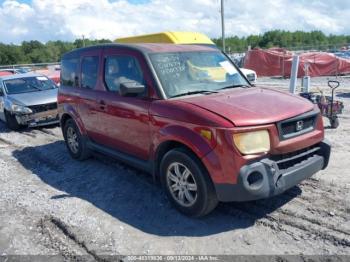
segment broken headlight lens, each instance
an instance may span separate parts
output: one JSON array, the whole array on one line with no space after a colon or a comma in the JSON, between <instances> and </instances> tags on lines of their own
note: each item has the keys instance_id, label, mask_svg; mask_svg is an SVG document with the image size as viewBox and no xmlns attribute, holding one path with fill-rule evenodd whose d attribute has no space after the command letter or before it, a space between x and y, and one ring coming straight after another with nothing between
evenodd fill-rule
<instances>
[{"instance_id":1,"label":"broken headlight lens","mask_svg":"<svg viewBox=\"0 0 350 262\"><path fill-rule=\"evenodd\" d=\"M30 108L23 106L15 104L12 104L11 107L12 112L17 113L28 114L32 113L32 110Z\"/></svg>"}]
</instances>

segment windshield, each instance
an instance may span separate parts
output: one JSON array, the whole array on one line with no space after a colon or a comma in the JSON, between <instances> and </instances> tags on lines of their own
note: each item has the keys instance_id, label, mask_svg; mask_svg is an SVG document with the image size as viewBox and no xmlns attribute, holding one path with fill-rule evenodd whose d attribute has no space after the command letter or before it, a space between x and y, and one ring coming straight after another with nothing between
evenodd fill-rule
<instances>
[{"instance_id":1,"label":"windshield","mask_svg":"<svg viewBox=\"0 0 350 262\"><path fill-rule=\"evenodd\" d=\"M159 53L151 54L150 59L161 82L165 93L169 97L174 97L189 94L215 92L221 89L242 86L248 86L249 84L241 75L233 64L222 53L217 51L205 52L200 52L187 52Z\"/></svg>"},{"instance_id":2,"label":"windshield","mask_svg":"<svg viewBox=\"0 0 350 262\"><path fill-rule=\"evenodd\" d=\"M44 76L38 76L36 77L29 77L12 79L6 80L4 81L6 93L9 94L15 94L31 92L39 91L57 88L53 81Z\"/></svg>"}]
</instances>

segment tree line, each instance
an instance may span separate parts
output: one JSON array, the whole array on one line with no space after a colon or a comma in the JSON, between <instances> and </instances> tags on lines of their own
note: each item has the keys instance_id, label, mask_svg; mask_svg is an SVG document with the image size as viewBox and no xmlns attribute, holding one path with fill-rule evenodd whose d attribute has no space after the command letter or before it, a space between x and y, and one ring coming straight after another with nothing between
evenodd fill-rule
<instances>
[{"instance_id":1,"label":"tree line","mask_svg":"<svg viewBox=\"0 0 350 262\"><path fill-rule=\"evenodd\" d=\"M111 41L107 39L96 40L84 39L78 39L73 42L59 41L49 41L44 44L40 42L35 40L31 41L24 41L19 45L10 44L6 44L0 43L0 65L25 64L39 63L56 62L60 61L61 55L67 52L76 48L80 48L85 46L89 46L104 43L111 43Z\"/></svg>"},{"instance_id":2,"label":"tree line","mask_svg":"<svg viewBox=\"0 0 350 262\"><path fill-rule=\"evenodd\" d=\"M279 47L291 50L319 50L324 51L329 50L333 51L343 47L344 46L348 47L350 44L350 35L332 35L334 34L327 35L320 31L310 31L312 32L297 31L293 32L280 30L273 30L260 35L251 35L247 37L240 37L234 36L225 38L225 43L226 51L237 52L242 52L247 51L248 47L255 48L262 48L264 49L274 47ZM222 38L212 39L220 47L222 47Z\"/></svg>"},{"instance_id":3,"label":"tree line","mask_svg":"<svg viewBox=\"0 0 350 262\"><path fill-rule=\"evenodd\" d=\"M225 39L226 50L230 52L245 52L249 46L252 48L260 48L281 47L293 50L333 50L350 45L350 35L327 35L320 31L314 31L308 32L298 31L292 32L280 30L273 30L260 35L252 35L245 37L230 36ZM62 54L76 48L103 43L110 43L111 41L107 39L96 40L84 39L78 39L73 42L59 41L50 41L44 44L38 41L25 41L18 45L0 43L0 65L22 64L53 62L58 62ZM219 47L222 47L222 38L212 39Z\"/></svg>"}]
</instances>

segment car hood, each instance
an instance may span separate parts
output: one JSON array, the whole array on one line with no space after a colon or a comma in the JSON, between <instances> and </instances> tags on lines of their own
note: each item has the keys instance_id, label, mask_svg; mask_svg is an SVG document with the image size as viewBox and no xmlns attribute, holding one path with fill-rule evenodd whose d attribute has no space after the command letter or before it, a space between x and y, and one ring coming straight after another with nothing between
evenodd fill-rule
<instances>
[{"instance_id":1,"label":"car hood","mask_svg":"<svg viewBox=\"0 0 350 262\"><path fill-rule=\"evenodd\" d=\"M197 106L217 114L229 120L236 126L247 126L267 124L276 122L293 117L306 112L313 110L314 106L312 103L301 97L284 92L263 88L233 88L235 89L226 90L216 94L194 96L182 98L182 102L190 103Z\"/></svg>"},{"instance_id":2,"label":"car hood","mask_svg":"<svg viewBox=\"0 0 350 262\"><path fill-rule=\"evenodd\" d=\"M25 106L29 106L36 105L52 103L57 102L57 93L58 89L56 87L55 89L43 90L44 91L31 92L19 94L13 94L7 95L7 98L13 102L14 103Z\"/></svg>"}]
</instances>

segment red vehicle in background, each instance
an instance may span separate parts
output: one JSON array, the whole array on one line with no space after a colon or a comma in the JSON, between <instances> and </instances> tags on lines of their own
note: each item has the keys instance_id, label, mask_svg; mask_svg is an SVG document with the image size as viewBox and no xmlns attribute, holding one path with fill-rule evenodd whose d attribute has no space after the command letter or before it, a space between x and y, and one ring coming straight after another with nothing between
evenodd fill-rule
<instances>
[{"instance_id":1,"label":"red vehicle in background","mask_svg":"<svg viewBox=\"0 0 350 262\"><path fill-rule=\"evenodd\" d=\"M0 77L3 76L14 75L12 74L21 73L19 72L14 69L10 69L12 68L8 69L0 69Z\"/></svg>"},{"instance_id":2,"label":"red vehicle in background","mask_svg":"<svg viewBox=\"0 0 350 262\"><path fill-rule=\"evenodd\" d=\"M6 68L0 69L0 76L4 76L8 75L19 74L27 73L32 70L30 70L26 67L21 67L17 68Z\"/></svg>"},{"instance_id":3,"label":"red vehicle in background","mask_svg":"<svg viewBox=\"0 0 350 262\"><path fill-rule=\"evenodd\" d=\"M58 107L61 126L69 153L75 159L84 160L96 151L109 155L152 174L160 180L170 200L178 210L189 216L202 216L213 210L219 201L246 201L269 197L280 194L327 166L330 154L330 146L324 139L324 128L318 107L301 97L265 88L253 87L242 73L227 56L216 48L207 46L164 44L109 44L75 50L64 55L61 62L61 83L58 95ZM210 77L215 70L226 71L226 79L218 80ZM201 70L193 70L192 64L199 66Z\"/></svg>"},{"instance_id":4,"label":"red vehicle in background","mask_svg":"<svg viewBox=\"0 0 350 262\"><path fill-rule=\"evenodd\" d=\"M37 73L42 74L46 76L50 79L57 85L61 84L60 83L60 68L56 66L52 69L43 69L35 70L29 67L12 68L0 69L0 77L9 75L26 73L31 71Z\"/></svg>"},{"instance_id":5,"label":"red vehicle in background","mask_svg":"<svg viewBox=\"0 0 350 262\"><path fill-rule=\"evenodd\" d=\"M0 69L0 77L3 76L11 75L14 74L8 71L1 71Z\"/></svg>"}]
</instances>

